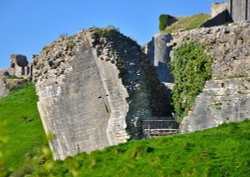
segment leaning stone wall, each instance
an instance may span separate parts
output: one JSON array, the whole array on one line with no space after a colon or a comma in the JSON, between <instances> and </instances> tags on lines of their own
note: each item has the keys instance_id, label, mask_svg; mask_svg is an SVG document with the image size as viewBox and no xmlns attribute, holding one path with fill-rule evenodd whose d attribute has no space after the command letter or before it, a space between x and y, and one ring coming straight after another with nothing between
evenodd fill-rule
<instances>
[{"instance_id":1,"label":"leaning stone wall","mask_svg":"<svg viewBox=\"0 0 250 177\"><path fill-rule=\"evenodd\" d=\"M224 122L232 122L239 121L250 118L250 46L250 23L243 23L241 24L230 24L228 25L210 28L203 28L189 31L177 32L173 34L173 41L167 45L177 47L182 43L186 41L197 41L205 45L208 53L210 53L213 59L212 70L212 79L207 82L201 94L197 98L192 111L190 111L188 116L183 119L181 126L181 132L191 132L217 126Z\"/></svg>"},{"instance_id":2,"label":"leaning stone wall","mask_svg":"<svg viewBox=\"0 0 250 177\"><path fill-rule=\"evenodd\" d=\"M62 38L45 47L39 56L35 56L32 66L33 80L36 84L36 90L39 97L38 108L47 134L52 134L53 138L50 143L55 159L64 159L65 157L74 155L80 151L90 152L91 151L124 142L130 139L138 139L144 136L141 128L141 121L147 117L156 116L165 116L169 111L160 90L160 83L157 79L153 69L147 61L145 55L138 44L114 30L107 31L100 29L93 28L85 31L80 31L77 35L67 38Z\"/></svg>"},{"instance_id":3,"label":"leaning stone wall","mask_svg":"<svg viewBox=\"0 0 250 177\"><path fill-rule=\"evenodd\" d=\"M61 68L59 73L51 73L54 69L47 72L49 73L44 80L36 82L36 89L39 96L38 108L46 131L48 134L50 133L55 136L51 142L51 147L54 153L55 159L63 159L67 156L76 154L80 151L84 151L89 152L94 149L100 149L109 145L109 142L106 130L111 110L106 97L107 94L103 86L98 67L97 60L86 39L80 39L83 41L82 45L72 58L68 62L67 66L61 67L65 64L60 64ZM56 65L55 58L50 58ZM58 74L58 77L52 78L54 74ZM60 56L57 60L61 60ZM56 50L60 51L60 48Z\"/></svg>"}]
</instances>

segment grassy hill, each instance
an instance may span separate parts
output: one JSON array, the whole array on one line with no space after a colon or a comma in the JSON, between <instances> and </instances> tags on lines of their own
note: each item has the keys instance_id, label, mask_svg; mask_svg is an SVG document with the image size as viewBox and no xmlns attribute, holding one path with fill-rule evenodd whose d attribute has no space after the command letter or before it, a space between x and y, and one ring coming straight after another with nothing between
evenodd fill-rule
<instances>
[{"instance_id":1,"label":"grassy hill","mask_svg":"<svg viewBox=\"0 0 250 177\"><path fill-rule=\"evenodd\" d=\"M174 32L178 30L189 30L197 28L201 26L206 20L210 18L210 15L206 14L199 14L192 16L182 17L175 23L170 26L169 26L162 32L166 33L170 33Z\"/></svg>"},{"instance_id":2,"label":"grassy hill","mask_svg":"<svg viewBox=\"0 0 250 177\"><path fill-rule=\"evenodd\" d=\"M7 141L4 145L4 154L2 158L4 163L4 167L9 169L10 171L14 171L18 169L23 163L26 154L35 154L37 150L44 146L46 141L44 130L43 130L36 104L37 100L37 97L35 93L35 88L33 84L28 84L28 85L18 90L7 97L0 100L0 112L1 132L5 134Z\"/></svg>"},{"instance_id":3,"label":"grassy hill","mask_svg":"<svg viewBox=\"0 0 250 177\"><path fill-rule=\"evenodd\" d=\"M224 124L220 127L194 133L182 135L177 135L147 140L134 141L116 146L109 147L101 151L95 151L90 154L81 153L74 157L70 157L63 161L53 161L49 152L44 142L44 135L37 111L36 106L36 98L33 85L28 85L4 99L0 100L0 119L7 121L7 129L9 140L6 145L8 152L4 157L4 162L6 167L10 167L14 170L13 176L24 176L29 174L29 176L56 176L60 177L69 176L98 176L102 177L106 176L119 177L125 176L134 177L143 176L141 177L182 176L195 176L200 177L213 176L211 177L231 176L248 177L250 173L250 120L239 123ZM34 147L41 150L33 151Z\"/></svg>"}]
</instances>

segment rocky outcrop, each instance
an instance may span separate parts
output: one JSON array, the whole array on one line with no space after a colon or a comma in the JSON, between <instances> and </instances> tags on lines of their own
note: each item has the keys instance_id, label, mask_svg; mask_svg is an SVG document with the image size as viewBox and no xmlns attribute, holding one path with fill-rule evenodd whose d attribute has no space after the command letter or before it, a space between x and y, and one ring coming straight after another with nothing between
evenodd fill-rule
<instances>
[{"instance_id":1,"label":"rocky outcrop","mask_svg":"<svg viewBox=\"0 0 250 177\"><path fill-rule=\"evenodd\" d=\"M222 26L210 28L203 28L189 31L177 32L173 34L173 41L167 46L173 46L178 47L182 42L189 41L197 41L205 45L208 53L210 53L213 59L212 70L212 79L207 82L202 92L196 100L195 105L187 117L185 117L181 124L181 132L191 132L217 126L224 122L232 122L239 121L250 118L250 90L249 92L250 84L250 23L243 23L241 24L230 24L226 26Z\"/></svg>"},{"instance_id":2,"label":"rocky outcrop","mask_svg":"<svg viewBox=\"0 0 250 177\"><path fill-rule=\"evenodd\" d=\"M161 84L157 79L153 69L147 61L144 54L139 46L133 41L113 29L101 29L93 28L89 30L81 31L76 35L68 38L62 38L45 47L39 56L35 57L33 63L33 79L36 83L36 89L39 97L38 108L47 134L52 134L53 138L50 145L54 153L55 159L63 159L67 156L73 155L81 151L89 152L96 149L101 149L107 146L113 145L124 142L130 139L134 139L143 138L141 123L142 120L152 116L167 116L171 115L171 109L168 110L169 104L164 94L161 90Z\"/></svg>"}]
</instances>

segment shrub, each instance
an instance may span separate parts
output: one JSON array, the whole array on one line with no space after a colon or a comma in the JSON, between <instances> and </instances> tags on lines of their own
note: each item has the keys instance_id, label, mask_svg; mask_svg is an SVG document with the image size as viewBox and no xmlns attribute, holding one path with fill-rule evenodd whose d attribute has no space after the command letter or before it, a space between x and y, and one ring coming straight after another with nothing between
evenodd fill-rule
<instances>
[{"instance_id":1,"label":"shrub","mask_svg":"<svg viewBox=\"0 0 250 177\"><path fill-rule=\"evenodd\" d=\"M194 42L184 43L178 48L174 50L173 56L173 60L170 64L170 67L175 80L175 83L172 95L174 109L177 120L179 123L183 117L187 115L188 111L190 111L193 105L197 95L201 92L205 84L205 81L211 77L211 67L212 61L211 56L204 52L205 48L204 46L198 43Z\"/></svg>"},{"instance_id":2,"label":"shrub","mask_svg":"<svg viewBox=\"0 0 250 177\"><path fill-rule=\"evenodd\" d=\"M67 42L67 48L72 49L73 48L75 44L73 44L75 43L71 40Z\"/></svg>"},{"instance_id":3,"label":"shrub","mask_svg":"<svg viewBox=\"0 0 250 177\"><path fill-rule=\"evenodd\" d=\"M169 21L169 17L170 16L166 15L163 14L159 16L159 29L160 31L164 31L167 26L168 26Z\"/></svg>"},{"instance_id":4,"label":"shrub","mask_svg":"<svg viewBox=\"0 0 250 177\"><path fill-rule=\"evenodd\" d=\"M114 27L116 26L110 25L105 28L101 28L93 27L95 30L99 38L104 37L109 37L110 36L112 32L116 31L119 32L119 28Z\"/></svg>"}]
</instances>

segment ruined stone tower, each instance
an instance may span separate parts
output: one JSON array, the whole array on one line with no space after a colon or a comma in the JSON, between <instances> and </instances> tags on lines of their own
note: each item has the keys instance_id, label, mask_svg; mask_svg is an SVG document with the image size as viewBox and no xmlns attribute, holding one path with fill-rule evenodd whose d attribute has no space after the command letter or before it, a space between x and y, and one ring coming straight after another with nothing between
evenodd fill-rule
<instances>
[{"instance_id":1,"label":"ruined stone tower","mask_svg":"<svg viewBox=\"0 0 250 177\"><path fill-rule=\"evenodd\" d=\"M250 21L250 0L229 0L229 10L234 22L249 21Z\"/></svg>"},{"instance_id":2,"label":"ruined stone tower","mask_svg":"<svg viewBox=\"0 0 250 177\"><path fill-rule=\"evenodd\" d=\"M29 72L30 67L28 66L29 64L28 60L27 62L27 57L23 55L17 54L12 54L11 57L11 68L9 70L10 73L8 74L18 77L23 77L28 76L30 71Z\"/></svg>"}]
</instances>

